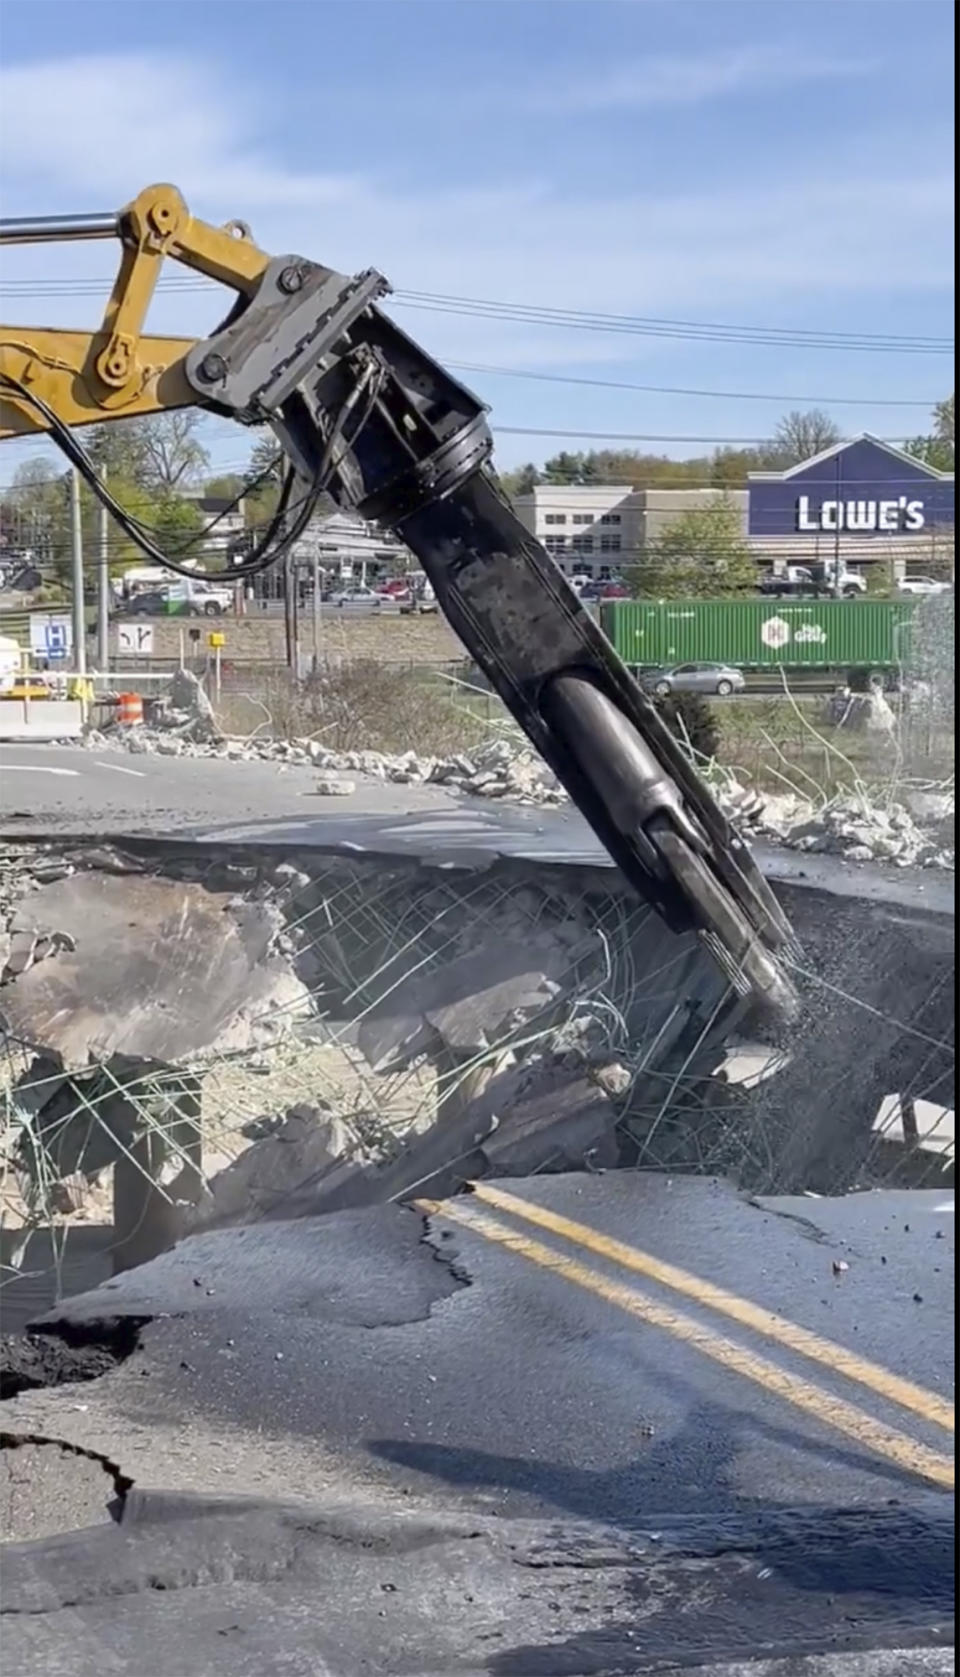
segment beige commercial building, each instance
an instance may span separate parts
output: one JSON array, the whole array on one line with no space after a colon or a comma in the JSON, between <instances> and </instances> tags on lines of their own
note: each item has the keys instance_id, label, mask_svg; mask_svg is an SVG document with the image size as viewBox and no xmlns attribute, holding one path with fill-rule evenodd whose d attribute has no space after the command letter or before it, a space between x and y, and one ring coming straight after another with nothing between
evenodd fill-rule
<instances>
[{"instance_id":1,"label":"beige commercial building","mask_svg":"<svg viewBox=\"0 0 960 1677\"><path fill-rule=\"evenodd\" d=\"M952 553L953 531L933 530L898 535L882 542L845 531L842 535L749 535L749 490L720 488L636 489L627 484L570 486L543 484L514 499L515 510L527 529L549 550L567 576L586 575L596 579L615 578L625 569L642 562L645 551L684 513L716 506L721 497L738 512L744 537L756 554L758 569L782 571L790 564L835 564L838 558L844 566L869 565L879 560L892 561L895 575L936 565L948 546Z\"/></svg>"},{"instance_id":2,"label":"beige commercial building","mask_svg":"<svg viewBox=\"0 0 960 1677\"><path fill-rule=\"evenodd\" d=\"M514 506L523 524L549 551L566 575L616 576L624 564L631 563L636 544L636 534L630 520L629 505L634 493L629 485L582 486L545 484L515 498Z\"/></svg>"},{"instance_id":3,"label":"beige commercial building","mask_svg":"<svg viewBox=\"0 0 960 1677\"><path fill-rule=\"evenodd\" d=\"M586 575L597 578L616 577L622 570L641 561L645 548L660 537L680 513L715 505L719 492L714 489L635 489L627 484L569 486L544 484L514 499L515 510L527 529L549 550L566 575ZM746 530L747 491L734 491L729 498L741 513Z\"/></svg>"}]
</instances>

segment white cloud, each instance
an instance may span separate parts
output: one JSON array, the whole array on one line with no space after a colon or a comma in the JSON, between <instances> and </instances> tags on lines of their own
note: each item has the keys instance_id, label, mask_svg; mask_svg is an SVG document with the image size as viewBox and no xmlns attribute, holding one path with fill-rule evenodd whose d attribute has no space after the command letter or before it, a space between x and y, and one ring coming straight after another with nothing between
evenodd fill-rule
<instances>
[{"instance_id":1,"label":"white cloud","mask_svg":"<svg viewBox=\"0 0 960 1677\"><path fill-rule=\"evenodd\" d=\"M517 102L542 110L591 112L621 109L647 109L692 106L739 93L776 91L785 86L816 81L854 78L872 74L878 67L877 60L811 52L798 44L751 45L692 54L655 54L631 60L627 65L590 64L574 79L566 69L532 91L517 91Z\"/></svg>"},{"instance_id":2,"label":"white cloud","mask_svg":"<svg viewBox=\"0 0 960 1677\"><path fill-rule=\"evenodd\" d=\"M737 183L719 191L572 193L546 179L459 190L453 185L401 191L370 174L325 172L285 166L263 141L259 105L246 88L201 64L128 55L33 64L0 72L4 214L102 209L122 204L152 180L174 179L195 211L211 220L248 219L265 249L294 251L351 271L374 264L398 287L598 311L781 323L810 299L941 289L951 286L953 180L944 153L931 146L914 169L908 161L891 171L875 156L848 176L835 156L818 168L805 154L799 179ZM534 366L604 360L655 360L672 352L652 340L403 311L400 318L440 356ZM83 244L66 249L28 247L3 254L6 275L103 276L111 267L106 247ZM213 326L217 311L190 292L159 297L150 322L153 330L201 333ZM64 298L55 304L58 324L85 325L98 307L96 298ZM51 319L51 300L19 298L19 319ZM76 87L82 87L85 121L76 121Z\"/></svg>"}]
</instances>

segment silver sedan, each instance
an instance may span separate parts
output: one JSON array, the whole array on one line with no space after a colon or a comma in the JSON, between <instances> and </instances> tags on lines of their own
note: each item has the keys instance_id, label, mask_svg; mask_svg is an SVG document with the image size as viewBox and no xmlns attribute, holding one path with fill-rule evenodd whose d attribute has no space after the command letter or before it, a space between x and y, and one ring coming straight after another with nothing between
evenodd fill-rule
<instances>
[{"instance_id":1,"label":"silver sedan","mask_svg":"<svg viewBox=\"0 0 960 1677\"><path fill-rule=\"evenodd\" d=\"M725 696L746 691L746 682L742 671L734 667L711 663L690 663L671 668L645 672L641 678L643 685L658 696L665 697L673 694L684 693Z\"/></svg>"}]
</instances>

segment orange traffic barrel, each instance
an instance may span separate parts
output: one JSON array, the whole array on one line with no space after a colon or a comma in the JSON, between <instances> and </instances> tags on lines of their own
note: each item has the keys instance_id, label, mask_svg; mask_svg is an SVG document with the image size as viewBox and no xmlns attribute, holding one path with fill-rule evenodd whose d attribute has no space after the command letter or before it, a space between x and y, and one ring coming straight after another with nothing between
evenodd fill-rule
<instances>
[{"instance_id":1,"label":"orange traffic barrel","mask_svg":"<svg viewBox=\"0 0 960 1677\"><path fill-rule=\"evenodd\" d=\"M117 719L121 726L137 725L143 723L143 701L139 694L126 692L118 695L117 706Z\"/></svg>"}]
</instances>

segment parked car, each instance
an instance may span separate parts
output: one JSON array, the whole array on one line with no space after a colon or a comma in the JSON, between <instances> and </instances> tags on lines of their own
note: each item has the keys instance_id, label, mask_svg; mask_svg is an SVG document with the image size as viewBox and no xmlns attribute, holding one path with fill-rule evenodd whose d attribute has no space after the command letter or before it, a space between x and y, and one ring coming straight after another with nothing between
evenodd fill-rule
<instances>
[{"instance_id":1,"label":"parked car","mask_svg":"<svg viewBox=\"0 0 960 1677\"><path fill-rule=\"evenodd\" d=\"M117 603L113 615L124 617L137 616L155 617L159 616L216 617L224 615L232 605L232 591L228 588L221 588L185 582L154 589L142 590Z\"/></svg>"},{"instance_id":2,"label":"parked car","mask_svg":"<svg viewBox=\"0 0 960 1677\"><path fill-rule=\"evenodd\" d=\"M337 610L358 612L375 612L380 609L383 597L368 586L353 586L332 593L328 602L330 606Z\"/></svg>"},{"instance_id":3,"label":"parked car","mask_svg":"<svg viewBox=\"0 0 960 1677\"><path fill-rule=\"evenodd\" d=\"M43 576L38 567L32 563L16 560L5 559L0 567L0 589L6 589L12 592L33 593L42 586Z\"/></svg>"},{"instance_id":4,"label":"parked car","mask_svg":"<svg viewBox=\"0 0 960 1677\"><path fill-rule=\"evenodd\" d=\"M410 593L410 586L407 580L403 578L391 578L377 584L374 591L379 595L388 598L402 598Z\"/></svg>"},{"instance_id":5,"label":"parked car","mask_svg":"<svg viewBox=\"0 0 960 1677\"><path fill-rule=\"evenodd\" d=\"M581 600L586 603L629 598L629 590L621 583L611 580L600 580L589 582L579 590Z\"/></svg>"},{"instance_id":6,"label":"parked car","mask_svg":"<svg viewBox=\"0 0 960 1677\"><path fill-rule=\"evenodd\" d=\"M641 677L642 685L660 697L681 693L727 696L746 691L746 680L741 670L724 664L690 663L671 668L644 672Z\"/></svg>"},{"instance_id":7,"label":"parked car","mask_svg":"<svg viewBox=\"0 0 960 1677\"><path fill-rule=\"evenodd\" d=\"M948 593L952 591L952 584L923 576L912 576L899 579L896 586L899 594L907 596L930 597Z\"/></svg>"},{"instance_id":8,"label":"parked car","mask_svg":"<svg viewBox=\"0 0 960 1677\"><path fill-rule=\"evenodd\" d=\"M117 604L114 615L120 617L154 617L167 615L167 595L164 589L144 590Z\"/></svg>"}]
</instances>

